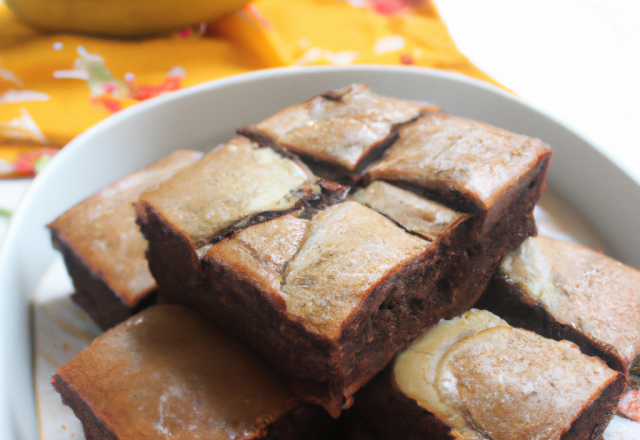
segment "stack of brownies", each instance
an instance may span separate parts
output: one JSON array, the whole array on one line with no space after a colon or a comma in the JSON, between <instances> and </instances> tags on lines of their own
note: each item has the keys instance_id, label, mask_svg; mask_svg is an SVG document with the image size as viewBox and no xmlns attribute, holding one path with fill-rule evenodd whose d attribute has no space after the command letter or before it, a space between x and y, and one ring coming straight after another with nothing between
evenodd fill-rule
<instances>
[{"instance_id":1,"label":"stack of brownies","mask_svg":"<svg viewBox=\"0 0 640 440\"><path fill-rule=\"evenodd\" d=\"M538 237L532 211L543 190L552 150L543 141L450 115L437 108L376 95L365 85L354 84L337 91L330 91L283 110L257 124L238 129L237 136L206 154L181 150L123 179L73 207L50 225L54 244L63 254L76 290L74 298L106 332L54 375L52 383L82 422L87 439L193 438L242 439L344 438L351 419L365 420L379 438L540 439L598 439L632 380L640 343L640 273L591 250Z\"/></svg>"}]
</instances>

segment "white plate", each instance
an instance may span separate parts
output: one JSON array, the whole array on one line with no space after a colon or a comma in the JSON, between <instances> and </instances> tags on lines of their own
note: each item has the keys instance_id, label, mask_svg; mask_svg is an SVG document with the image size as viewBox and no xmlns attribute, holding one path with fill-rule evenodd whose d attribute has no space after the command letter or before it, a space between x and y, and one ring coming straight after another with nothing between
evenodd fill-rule
<instances>
[{"instance_id":1,"label":"white plate","mask_svg":"<svg viewBox=\"0 0 640 440\"><path fill-rule=\"evenodd\" d=\"M317 93L354 82L368 82L377 93L401 98L432 102L453 114L483 121L521 133L542 138L554 147L554 157L548 180L550 187L579 212L590 226L603 240L609 254L636 267L640 267L640 237L635 228L640 214L640 187L581 137L561 124L508 93L484 83L458 75L412 67L371 67L289 68L260 71L216 81L180 91L144 102L111 117L79 136L56 157L34 181L13 216L0 256L0 439L36 439L38 434L33 383L29 298L45 268L50 266L56 255L44 226L74 204L109 183L179 148L191 147L206 150L230 137L237 127L259 120L284 107L308 98Z\"/></svg>"}]
</instances>

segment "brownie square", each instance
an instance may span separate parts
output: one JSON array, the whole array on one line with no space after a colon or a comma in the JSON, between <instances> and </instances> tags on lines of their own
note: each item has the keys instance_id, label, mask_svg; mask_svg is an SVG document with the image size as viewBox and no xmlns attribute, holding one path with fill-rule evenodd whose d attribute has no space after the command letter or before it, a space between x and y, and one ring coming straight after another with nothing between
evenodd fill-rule
<instances>
[{"instance_id":1,"label":"brownie square","mask_svg":"<svg viewBox=\"0 0 640 440\"><path fill-rule=\"evenodd\" d=\"M305 102L287 108L256 124L238 129L239 133L264 144L289 151L300 156L320 176L338 180L337 174L343 174L354 180L358 180L366 166L379 157L388 146L394 141L398 127L429 111L439 111L439 109L404 100L380 96L373 93L368 85L360 84L353 84L339 90L326 92L312 98Z\"/></svg>"},{"instance_id":2,"label":"brownie square","mask_svg":"<svg viewBox=\"0 0 640 440\"><path fill-rule=\"evenodd\" d=\"M640 272L585 246L555 240L542 236L529 239L504 259L486 291L479 302L478 307L486 308L504 317L507 321L555 339L567 339L579 345L584 352L601 357L613 368L626 376L639 361L640 345Z\"/></svg>"},{"instance_id":3,"label":"brownie square","mask_svg":"<svg viewBox=\"0 0 640 440\"><path fill-rule=\"evenodd\" d=\"M480 224L483 231L490 229L504 214L512 202L533 183L540 173L544 173L550 162L551 148L538 139L517 134L479 122L465 119L442 113L429 113L400 128L398 140L386 151L381 160L371 165L366 172L367 180L385 180L411 187L416 192L426 194L447 205L479 216L485 221Z\"/></svg>"},{"instance_id":4,"label":"brownie square","mask_svg":"<svg viewBox=\"0 0 640 440\"><path fill-rule=\"evenodd\" d=\"M357 387L368 379L369 362L380 363L393 354L377 353L375 361L362 358L366 338L374 338L369 317L400 279L417 276L425 260L436 251L430 241L407 232L382 215L353 201L346 201L317 212L309 219L304 218L304 210L246 228L211 246L203 256L205 283L202 290L179 294L162 295L162 301L185 303L221 325L264 356L284 374L299 394L309 401L322 404L337 417L343 405L343 394L350 396L349 387ZM410 285L406 290L422 290L409 281ZM423 300L436 303L436 297ZM450 298L442 298L443 307Z\"/></svg>"},{"instance_id":5,"label":"brownie square","mask_svg":"<svg viewBox=\"0 0 640 440\"><path fill-rule=\"evenodd\" d=\"M124 440L179 438L252 439L279 439L324 438L332 427L331 419L321 408L300 402L277 375L253 354L194 312L180 306L157 305L149 308L100 336L89 347L56 371L51 381L66 405L70 406L82 423L87 440L119 439Z\"/></svg>"},{"instance_id":6,"label":"brownie square","mask_svg":"<svg viewBox=\"0 0 640 440\"><path fill-rule=\"evenodd\" d=\"M376 430L382 439L467 439L471 440L494 439L514 440L539 438L550 439L598 439L613 416L625 383L624 376L611 369L600 359L582 354L577 346L567 341L553 341L526 330L509 326L505 321L489 312L473 309L451 320L441 322L427 331L396 358L390 366L357 394L355 408Z\"/></svg>"},{"instance_id":7,"label":"brownie square","mask_svg":"<svg viewBox=\"0 0 640 440\"><path fill-rule=\"evenodd\" d=\"M73 281L76 292L72 297L92 318L104 330L121 322L136 312L155 301L156 283L149 270L145 254L147 244L138 227L132 204L140 194L157 186L180 170L193 164L202 157L202 153L182 149L162 159L113 183L67 211L47 227L51 230L53 244L63 255L67 269Z\"/></svg>"}]
</instances>

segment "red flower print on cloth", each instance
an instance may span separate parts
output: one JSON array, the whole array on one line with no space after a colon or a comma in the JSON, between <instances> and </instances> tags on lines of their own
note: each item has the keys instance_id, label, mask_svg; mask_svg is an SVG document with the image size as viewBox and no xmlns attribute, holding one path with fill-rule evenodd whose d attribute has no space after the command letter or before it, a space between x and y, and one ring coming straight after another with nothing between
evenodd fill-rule
<instances>
[{"instance_id":1,"label":"red flower print on cloth","mask_svg":"<svg viewBox=\"0 0 640 440\"><path fill-rule=\"evenodd\" d=\"M127 100L142 101L162 94L180 89L182 80L186 75L185 69L176 66L167 72L165 80L160 84L154 85L140 84L135 81L132 73L130 78L125 77L124 81L117 78L105 67L103 58L96 54L89 53L83 46L78 46L78 53L81 57L75 60L73 69L54 71L54 78L70 78L86 80L90 90L90 99L93 104L102 106L113 114L123 108L123 101Z\"/></svg>"},{"instance_id":2,"label":"red flower print on cloth","mask_svg":"<svg viewBox=\"0 0 640 440\"><path fill-rule=\"evenodd\" d=\"M384 15L392 15L403 12L412 7L422 6L428 3L430 0L364 0L364 3L369 5L378 13ZM356 2L360 5L363 1Z\"/></svg>"}]
</instances>

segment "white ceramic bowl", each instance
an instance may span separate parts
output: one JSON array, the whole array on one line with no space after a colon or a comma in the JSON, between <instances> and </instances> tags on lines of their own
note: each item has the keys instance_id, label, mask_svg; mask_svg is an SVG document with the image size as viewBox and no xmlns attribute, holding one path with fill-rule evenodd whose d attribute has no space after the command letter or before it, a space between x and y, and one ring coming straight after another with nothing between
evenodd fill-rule
<instances>
[{"instance_id":1,"label":"white ceramic bowl","mask_svg":"<svg viewBox=\"0 0 640 440\"><path fill-rule=\"evenodd\" d=\"M293 68L266 70L220 80L190 88L144 102L111 117L76 138L42 172L27 191L13 217L0 254L0 439L36 439L38 434L32 371L29 297L44 270L52 263L55 255L45 225L74 204L109 183L179 148L189 147L205 150L230 138L236 128L259 120L286 106L306 99L317 93L354 82L370 83L375 92L400 98L432 102L453 114L483 121L517 132L541 138L554 147L554 157L548 178L549 186L576 209L603 240L611 255L631 265L640 267L640 237L635 228L640 214L640 187L579 135L510 94L490 85L458 75L418 68L368 66L341 68Z\"/></svg>"}]
</instances>

